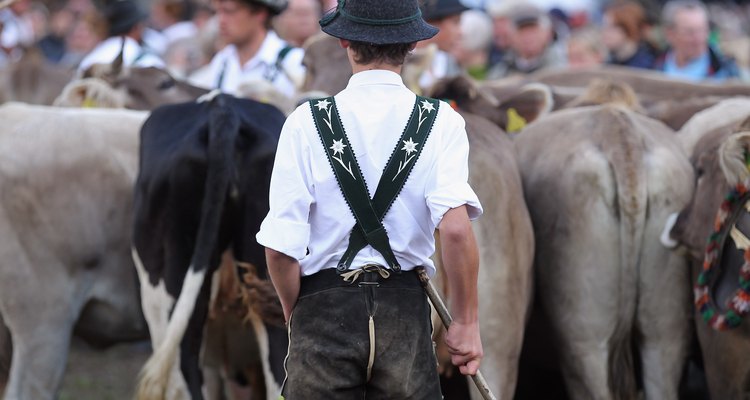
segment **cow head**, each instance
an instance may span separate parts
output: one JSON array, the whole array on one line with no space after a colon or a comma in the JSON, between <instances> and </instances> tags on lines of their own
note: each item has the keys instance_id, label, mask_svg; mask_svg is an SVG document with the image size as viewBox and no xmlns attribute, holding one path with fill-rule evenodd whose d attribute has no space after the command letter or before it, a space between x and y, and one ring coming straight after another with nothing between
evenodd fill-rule
<instances>
[{"instance_id":1,"label":"cow head","mask_svg":"<svg viewBox=\"0 0 750 400\"><path fill-rule=\"evenodd\" d=\"M518 132L525 124L537 119L551 110L553 101L549 88L541 84L525 84L513 81L488 83L481 87L470 78L465 75L440 80L434 84L428 95L432 97L453 101L458 108L470 113L484 117L499 126L507 132Z\"/></svg>"},{"instance_id":2,"label":"cow head","mask_svg":"<svg viewBox=\"0 0 750 400\"><path fill-rule=\"evenodd\" d=\"M696 172L696 180L695 191L691 202L679 215L670 232L671 238L686 248L693 262L702 262L707 237L714 231L714 221L721 202L728 191L738 183L748 179L750 175L745 160L750 151L750 117L738 126L719 128L707 134L696 144L691 160Z\"/></svg>"},{"instance_id":3,"label":"cow head","mask_svg":"<svg viewBox=\"0 0 750 400\"><path fill-rule=\"evenodd\" d=\"M125 104L127 108L139 110L150 110L161 105L195 100L199 96L205 94L208 90L191 85L184 81L178 80L171 76L169 72L163 69L155 67L138 67L120 68L116 63L108 66L104 65L93 66L84 73L84 78L93 77L98 78L107 83L114 89L125 94L127 100Z\"/></svg>"},{"instance_id":4,"label":"cow head","mask_svg":"<svg viewBox=\"0 0 750 400\"><path fill-rule=\"evenodd\" d=\"M154 67L124 67L123 60L124 39L123 46L120 52L113 62L109 64L95 64L85 70L82 76L82 80L70 82L69 86L74 86L72 98L61 96L55 102L70 105L105 107L109 103L124 103L124 107L137 110L151 110L161 105L191 101L206 93L206 89L196 87L171 76L169 72L163 69ZM109 100L102 103L95 100L102 97L103 91L99 84L88 85L93 80L85 81L89 78L94 78L100 82L104 82L112 90L106 95ZM79 104L75 103L77 97L83 98L83 102Z\"/></svg>"},{"instance_id":5,"label":"cow head","mask_svg":"<svg viewBox=\"0 0 750 400\"><path fill-rule=\"evenodd\" d=\"M352 73L351 67L349 63L346 51L340 45L338 39L324 33L321 33L309 39L305 44L305 51L302 63L306 68L306 76L302 91L320 90L327 93L336 94L345 88Z\"/></svg>"}]
</instances>

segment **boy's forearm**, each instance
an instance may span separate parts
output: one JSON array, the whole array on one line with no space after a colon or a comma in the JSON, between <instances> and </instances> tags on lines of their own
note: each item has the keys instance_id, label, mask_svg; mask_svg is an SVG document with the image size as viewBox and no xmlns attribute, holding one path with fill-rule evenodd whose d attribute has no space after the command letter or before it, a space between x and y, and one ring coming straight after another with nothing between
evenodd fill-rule
<instances>
[{"instance_id":1,"label":"boy's forearm","mask_svg":"<svg viewBox=\"0 0 750 400\"><path fill-rule=\"evenodd\" d=\"M452 210L445 216L453 220L444 221L445 225L441 224L445 229L441 229L440 237L441 243L441 253L450 295L450 308L454 320L463 323L475 323L478 319L478 301L477 286L479 257L475 238L469 222L464 210L462 213L456 212L451 216Z\"/></svg>"},{"instance_id":2,"label":"boy's forearm","mask_svg":"<svg viewBox=\"0 0 750 400\"><path fill-rule=\"evenodd\" d=\"M272 249L266 248L266 259L269 273L275 289L280 299L284 314L285 320L288 321L299 294L300 282L300 268L298 260Z\"/></svg>"}]
</instances>

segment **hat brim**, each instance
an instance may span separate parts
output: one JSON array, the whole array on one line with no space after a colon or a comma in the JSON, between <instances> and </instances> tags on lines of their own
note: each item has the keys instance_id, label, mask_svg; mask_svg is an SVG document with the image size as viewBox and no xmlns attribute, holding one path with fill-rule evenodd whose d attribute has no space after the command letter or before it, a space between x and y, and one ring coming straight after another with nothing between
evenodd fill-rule
<instances>
[{"instance_id":1,"label":"hat brim","mask_svg":"<svg viewBox=\"0 0 750 400\"><path fill-rule=\"evenodd\" d=\"M131 29L137 24L148 19L149 14L144 11L139 10L137 13L132 15L128 18L118 19L116 23L110 25L108 31L108 36L116 36L121 35L127 33Z\"/></svg>"},{"instance_id":2,"label":"hat brim","mask_svg":"<svg viewBox=\"0 0 750 400\"><path fill-rule=\"evenodd\" d=\"M516 18L514 21L514 25L518 28L539 25L540 23L540 17L534 16L530 16L526 17L522 17Z\"/></svg>"},{"instance_id":3,"label":"hat brim","mask_svg":"<svg viewBox=\"0 0 750 400\"><path fill-rule=\"evenodd\" d=\"M423 18L427 21L434 21L438 20L455 15L460 14L465 11L469 10L469 8L461 4L457 4L449 6L443 7L436 11L432 13L427 12L423 12Z\"/></svg>"},{"instance_id":4,"label":"hat brim","mask_svg":"<svg viewBox=\"0 0 750 400\"><path fill-rule=\"evenodd\" d=\"M324 26L322 26L322 31L330 35L341 39L369 43L379 45L389 44L412 43L424 40L431 38L437 34L439 29L426 23L421 17L407 23L396 25L367 25L351 21L341 15L337 15L334 19Z\"/></svg>"}]
</instances>

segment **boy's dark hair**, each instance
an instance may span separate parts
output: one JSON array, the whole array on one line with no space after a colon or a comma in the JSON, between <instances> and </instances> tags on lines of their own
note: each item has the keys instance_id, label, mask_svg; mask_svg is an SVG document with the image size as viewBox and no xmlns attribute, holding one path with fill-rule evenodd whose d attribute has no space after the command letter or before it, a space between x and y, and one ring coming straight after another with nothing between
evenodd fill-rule
<instances>
[{"instance_id":1,"label":"boy's dark hair","mask_svg":"<svg viewBox=\"0 0 750 400\"><path fill-rule=\"evenodd\" d=\"M364 42L350 41L350 47L354 53L354 61L360 64L369 64L375 62L380 62L396 66L403 64L406 56L412 49L414 43L406 43L378 45Z\"/></svg>"}]
</instances>

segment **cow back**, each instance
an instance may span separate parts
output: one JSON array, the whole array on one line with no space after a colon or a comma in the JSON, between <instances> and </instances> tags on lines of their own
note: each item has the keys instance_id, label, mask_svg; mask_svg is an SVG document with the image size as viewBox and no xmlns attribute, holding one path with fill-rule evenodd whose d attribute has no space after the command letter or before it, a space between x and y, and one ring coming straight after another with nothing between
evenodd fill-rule
<instances>
[{"instance_id":1,"label":"cow back","mask_svg":"<svg viewBox=\"0 0 750 400\"><path fill-rule=\"evenodd\" d=\"M155 109L142 127L139 172L135 193L135 220L134 243L154 284L161 276L165 278L168 292L174 296L178 294L196 244L209 164L209 142L211 138L211 115L217 104L213 102L193 102L167 105ZM225 199L216 246L212 251L211 266L218 265L220 253L231 245L236 259L255 265L261 278L266 276L263 249L253 239L268 208L268 188L275 150L284 117L282 113L274 107L251 100L222 95L225 99L222 112L238 120L239 126L236 132L230 132L231 154L227 169L229 188L223 195Z\"/></svg>"}]
</instances>

